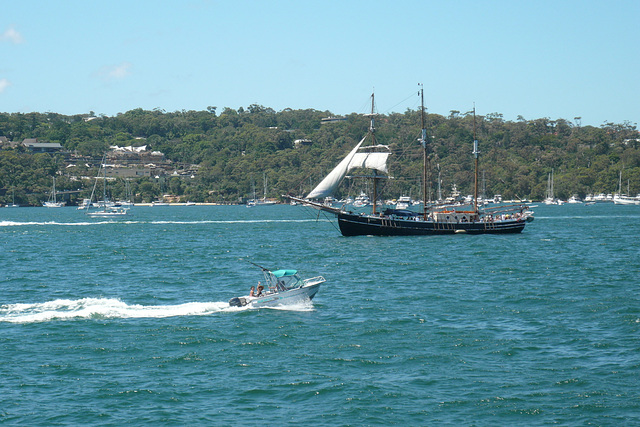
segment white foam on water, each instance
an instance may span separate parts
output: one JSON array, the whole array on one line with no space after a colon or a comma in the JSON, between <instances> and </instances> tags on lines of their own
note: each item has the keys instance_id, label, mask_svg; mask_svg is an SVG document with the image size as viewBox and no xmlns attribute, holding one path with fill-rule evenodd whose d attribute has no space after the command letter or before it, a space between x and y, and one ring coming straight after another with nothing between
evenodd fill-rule
<instances>
[{"instance_id":1,"label":"white foam on water","mask_svg":"<svg viewBox=\"0 0 640 427\"><path fill-rule=\"evenodd\" d=\"M248 306L242 307L232 307L226 302L193 302L175 305L163 305L151 306L135 304L130 305L118 299L110 298L85 298L75 300L61 299L40 303L21 303L0 305L0 322L15 323L33 323L66 320L91 319L161 318L179 316L189 316L208 315L221 312L233 312L251 310L256 310ZM313 311L312 302L308 301L294 304L271 307L268 308L276 310L299 311Z\"/></svg>"},{"instance_id":2,"label":"white foam on water","mask_svg":"<svg viewBox=\"0 0 640 427\"><path fill-rule=\"evenodd\" d=\"M312 302L308 300L305 300L289 304L278 305L270 307L263 307L271 309L275 310L294 311L306 312L304 311L314 311L314 307Z\"/></svg>"},{"instance_id":3,"label":"white foam on water","mask_svg":"<svg viewBox=\"0 0 640 427\"><path fill-rule=\"evenodd\" d=\"M173 305L148 306L144 305L130 305L118 299L108 298L84 298L76 300L68 300L62 299L41 303L29 303L8 304L0 306L0 322L19 323L45 322L55 320L88 319L96 318L100 319L119 318L160 318L178 316L186 316L205 315L225 311L233 311L227 302L195 302Z\"/></svg>"}]
</instances>

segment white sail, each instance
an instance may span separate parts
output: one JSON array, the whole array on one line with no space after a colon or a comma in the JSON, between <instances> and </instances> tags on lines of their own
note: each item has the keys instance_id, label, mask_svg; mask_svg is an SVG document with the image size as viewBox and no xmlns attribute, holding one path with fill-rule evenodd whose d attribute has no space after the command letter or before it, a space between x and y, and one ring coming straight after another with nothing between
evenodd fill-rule
<instances>
[{"instance_id":1,"label":"white sail","mask_svg":"<svg viewBox=\"0 0 640 427\"><path fill-rule=\"evenodd\" d=\"M387 166L387 159L390 153L386 152L378 152L374 153L356 153L349 165L348 171L357 168L363 168L374 169L380 171L384 173L388 173Z\"/></svg>"},{"instance_id":2,"label":"white sail","mask_svg":"<svg viewBox=\"0 0 640 427\"><path fill-rule=\"evenodd\" d=\"M340 183L349 170L349 164L366 138L366 135L356 146L332 171L307 195L306 199L321 198L327 197L332 194Z\"/></svg>"},{"instance_id":3,"label":"white sail","mask_svg":"<svg viewBox=\"0 0 640 427\"><path fill-rule=\"evenodd\" d=\"M322 198L332 195L340 183L349 171L356 168L365 168L378 170L384 173L388 173L387 166L387 160L390 152L375 152L357 153L366 138L366 135L356 146L306 197L307 199Z\"/></svg>"}]
</instances>

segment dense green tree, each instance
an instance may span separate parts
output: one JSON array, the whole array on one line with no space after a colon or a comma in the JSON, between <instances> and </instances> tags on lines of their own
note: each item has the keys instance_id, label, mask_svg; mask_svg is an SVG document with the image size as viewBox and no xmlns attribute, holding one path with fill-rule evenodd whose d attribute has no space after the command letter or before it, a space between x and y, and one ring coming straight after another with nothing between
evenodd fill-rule
<instances>
[{"instance_id":1,"label":"dense green tree","mask_svg":"<svg viewBox=\"0 0 640 427\"><path fill-rule=\"evenodd\" d=\"M168 192L195 201L233 201L252 196L254 186L262 193L263 175L267 178L270 198L289 192L305 194L366 134L370 119L358 114L350 114L342 121L323 124L321 119L332 115L329 111L287 109L277 112L268 107L253 104L245 108L224 108L218 116L216 106L203 111L174 111L135 109L112 117L97 116L93 113L68 116L55 113L0 113L0 135L17 142L30 138L59 143L72 155L31 154L22 146L0 149L0 203L7 203L14 192L21 203L39 204L50 188L52 175L58 175L57 184L61 190L81 190L77 197L88 197L93 179L72 180L79 176L94 177L101 157L110 145L147 145L149 149L162 152L174 168L179 169L186 165L198 165L198 172L192 177L137 178L130 182L137 201L151 201ZM640 192L640 137L635 124L606 122L601 126L576 126L567 120L543 118L529 120L505 121L501 113L491 113L484 116L453 110L448 117L428 113L426 120L429 139L429 156L432 167L432 193L436 188L435 177L439 166L445 194L454 183L465 194L473 193L473 168L472 145L474 130L480 142L480 169L484 174L488 195L500 193L507 197L544 198L548 173L554 170L557 196L565 198L571 195L616 191L621 173L623 184L633 194ZM377 116L376 133L379 142L392 148L390 171L393 178L384 184L385 197L394 198L404 194L421 195L422 149L417 140L420 133L420 111L410 110ZM339 195L355 194L366 187L353 179L341 187ZM124 197L124 181L117 181L111 186L115 197ZM294 143L298 138L309 141L297 147Z\"/></svg>"}]
</instances>

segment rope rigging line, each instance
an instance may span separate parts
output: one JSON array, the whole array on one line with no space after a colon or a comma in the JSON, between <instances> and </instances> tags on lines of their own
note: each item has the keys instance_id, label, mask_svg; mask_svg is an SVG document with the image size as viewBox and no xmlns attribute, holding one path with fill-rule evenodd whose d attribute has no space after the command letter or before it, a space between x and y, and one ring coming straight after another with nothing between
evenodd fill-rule
<instances>
[{"instance_id":1,"label":"rope rigging line","mask_svg":"<svg viewBox=\"0 0 640 427\"><path fill-rule=\"evenodd\" d=\"M337 227L332 219L333 218L328 217L326 212L319 210L318 211L317 215L309 215L310 218L316 220L316 222L318 221L320 214L323 214L326 220L338 231L340 231L338 227ZM306 212L310 214L311 212L316 210L316 209L308 207L309 206L303 206L304 209L305 207L305 212Z\"/></svg>"},{"instance_id":2,"label":"rope rigging line","mask_svg":"<svg viewBox=\"0 0 640 427\"><path fill-rule=\"evenodd\" d=\"M387 115L391 113L393 109L400 105L404 103L411 98L415 96L415 91L414 91L404 99L386 110L384 114ZM418 105L418 101L417 101L411 106L415 106L414 107ZM407 107L410 108L412 107Z\"/></svg>"},{"instance_id":3,"label":"rope rigging line","mask_svg":"<svg viewBox=\"0 0 640 427\"><path fill-rule=\"evenodd\" d=\"M401 148L400 154L396 155L394 150L394 154L389 161L389 167L392 167L397 164L406 157L407 151L412 148L412 144L402 145L399 144ZM387 109L384 115L389 115L391 111L399 105L406 103L411 97L415 96L415 92L410 92L412 93L391 107ZM313 172L309 172L306 176L301 179L297 186L300 190L306 186L306 182L315 174ZM339 158L338 147L333 144L330 150L323 158L331 158L335 153ZM350 134L358 123L351 121L349 121L345 131L345 135ZM371 104L368 97L367 102L361 106L362 107L356 111L365 111L365 107L367 110L366 115ZM374 110L377 110L377 102L374 105ZM349 193L350 193L353 184L350 184ZM309 190L310 192L313 187L313 184ZM411 107L415 107L415 102Z\"/></svg>"}]
</instances>

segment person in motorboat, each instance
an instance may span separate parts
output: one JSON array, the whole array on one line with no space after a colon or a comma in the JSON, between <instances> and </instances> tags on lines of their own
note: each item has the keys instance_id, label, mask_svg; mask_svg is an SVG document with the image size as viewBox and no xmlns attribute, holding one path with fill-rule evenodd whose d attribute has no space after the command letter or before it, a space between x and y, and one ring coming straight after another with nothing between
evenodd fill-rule
<instances>
[{"instance_id":1,"label":"person in motorboat","mask_svg":"<svg viewBox=\"0 0 640 427\"><path fill-rule=\"evenodd\" d=\"M250 294L246 296L234 297L229 300L229 305L233 307L242 307L248 305L255 308L264 307L269 307L286 304L294 304L303 301L308 301L312 300L318 291L320 284L325 282L324 277L320 276L307 279L303 279L298 275L297 270L287 269L283 269L271 271L255 264L262 269L265 279L265 285L258 281L257 289L252 286Z\"/></svg>"}]
</instances>

